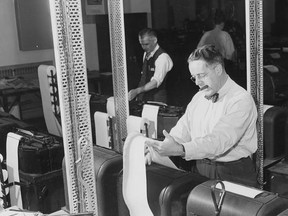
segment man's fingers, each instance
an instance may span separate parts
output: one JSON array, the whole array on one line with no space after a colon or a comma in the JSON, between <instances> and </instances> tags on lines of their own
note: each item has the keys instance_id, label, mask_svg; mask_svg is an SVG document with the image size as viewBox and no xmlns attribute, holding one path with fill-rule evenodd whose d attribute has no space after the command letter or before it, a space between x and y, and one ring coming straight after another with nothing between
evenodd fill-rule
<instances>
[{"instance_id":1,"label":"man's fingers","mask_svg":"<svg viewBox=\"0 0 288 216\"><path fill-rule=\"evenodd\" d=\"M147 139L145 142L146 145L152 147L158 147L159 145L159 141L150 139Z\"/></svg>"},{"instance_id":2,"label":"man's fingers","mask_svg":"<svg viewBox=\"0 0 288 216\"><path fill-rule=\"evenodd\" d=\"M166 138L172 138L172 136L165 130L163 130L163 134L165 137Z\"/></svg>"},{"instance_id":3,"label":"man's fingers","mask_svg":"<svg viewBox=\"0 0 288 216\"><path fill-rule=\"evenodd\" d=\"M128 100L131 101L132 99L131 93L129 93L128 96Z\"/></svg>"},{"instance_id":4,"label":"man's fingers","mask_svg":"<svg viewBox=\"0 0 288 216\"><path fill-rule=\"evenodd\" d=\"M145 156L145 164L151 165L152 161L152 158L151 153L147 153Z\"/></svg>"},{"instance_id":5,"label":"man's fingers","mask_svg":"<svg viewBox=\"0 0 288 216\"><path fill-rule=\"evenodd\" d=\"M149 147L146 145L144 149L144 153L146 154L149 153Z\"/></svg>"}]
</instances>

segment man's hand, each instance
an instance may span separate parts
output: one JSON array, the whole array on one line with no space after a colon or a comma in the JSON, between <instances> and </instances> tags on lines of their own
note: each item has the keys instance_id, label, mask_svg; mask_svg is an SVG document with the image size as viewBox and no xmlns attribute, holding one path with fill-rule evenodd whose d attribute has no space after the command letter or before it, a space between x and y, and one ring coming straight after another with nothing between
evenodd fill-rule
<instances>
[{"instance_id":1,"label":"man's hand","mask_svg":"<svg viewBox=\"0 0 288 216\"><path fill-rule=\"evenodd\" d=\"M138 94L142 93L147 92L155 88L157 88L157 81L154 79L153 79L147 83L143 86L141 86L135 89L131 89L128 93L128 100L130 101L134 99Z\"/></svg>"},{"instance_id":2,"label":"man's hand","mask_svg":"<svg viewBox=\"0 0 288 216\"><path fill-rule=\"evenodd\" d=\"M152 147L148 147L146 144L145 151L145 164L151 165L152 161L152 153L150 152L150 148Z\"/></svg>"},{"instance_id":3,"label":"man's hand","mask_svg":"<svg viewBox=\"0 0 288 216\"><path fill-rule=\"evenodd\" d=\"M138 89L133 89L129 91L128 96L128 100L130 101L134 99L138 94Z\"/></svg>"},{"instance_id":4,"label":"man's hand","mask_svg":"<svg viewBox=\"0 0 288 216\"><path fill-rule=\"evenodd\" d=\"M164 129L163 134L165 137L164 141L150 140L152 139L150 139L145 142L147 146L149 146L151 147L162 156L179 156L183 155L183 148L181 144L177 143L173 137L165 130Z\"/></svg>"}]
</instances>

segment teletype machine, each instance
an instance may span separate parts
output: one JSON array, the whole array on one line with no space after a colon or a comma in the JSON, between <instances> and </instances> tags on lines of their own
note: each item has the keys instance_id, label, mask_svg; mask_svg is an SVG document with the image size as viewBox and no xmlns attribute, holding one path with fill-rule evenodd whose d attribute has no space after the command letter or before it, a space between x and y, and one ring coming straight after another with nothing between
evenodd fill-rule
<instances>
[{"instance_id":1,"label":"teletype machine","mask_svg":"<svg viewBox=\"0 0 288 216\"><path fill-rule=\"evenodd\" d=\"M72 213L89 211L93 211L95 215L98 215L98 205L99 203L94 170L94 159L91 134L90 115L88 103L87 82L82 24L81 7L80 1L75 0L67 1L58 1L50 0L51 8L51 17L53 28L53 34L56 63L57 77L60 97L61 115L61 121L63 129L63 136L65 155L67 189L69 209ZM115 151L122 153L123 149L124 141L127 136L128 102L127 89L125 41L123 15L123 2L119 0L108 0L108 9L112 63L113 85L115 109L115 129L117 131L113 135L115 141L113 147ZM257 155L260 183L264 180L262 171L263 167L263 129L262 122L263 116L262 75L263 65L261 53L262 47L262 1L256 0L246 0L246 13L247 33L247 52L248 88L255 100L259 114L258 128L259 146Z\"/></svg>"},{"instance_id":2,"label":"teletype machine","mask_svg":"<svg viewBox=\"0 0 288 216\"><path fill-rule=\"evenodd\" d=\"M108 131L104 128L103 134L109 138L96 142L97 146L93 146L90 115L88 90L81 4L81 0L50 0L50 6L59 98L64 151L65 155L64 178L65 186L66 204L71 214L90 213L96 216L109 215L109 211L113 211L112 215L140 215L141 209L135 209L138 200L133 198L140 190L131 191L129 180L126 174L138 170L132 166L136 159L130 158L129 151L133 149L143 157L143 149L133 143L126 146L128 148L123 155L123 146L126 139L140 143L148 137L157 138L157 120L152 121L149 115L144 118L129 118L129 110L127 86L123 1L119 0L108 0L108 9L114 98L113 130ZM230 182L214 182L190 173L157 164L145 168L145 164L138 163L147 179L143 184L148 187L146 192L141 190L148 215L174 215L178 214L183 215L268 215L267 211L277 215L288 208L287 201L272 193L239 185L231 185L235 188L240 188L247 192L259 192L253 197L248 197L229 190ZM248 88L255 100L259 114L258 123L258 150L256 159L260 185L263 185L263 94L262 84L263 80L262 31L262 0L245 0L246 9L247 54ZM109 121L109 115L97 115L101 118ZM129 126L139 120L139 128ZM114 210L108 209L109 200L113 205ZM139 134L132 139L129 135L136 132ZM107 186L104 182L110 182L111 187ZM98 121L95 118L95 129ZM105 146L100 147L103 142ZM134 177L133 173L128 175Z\"/></svg>"}]
</instances>

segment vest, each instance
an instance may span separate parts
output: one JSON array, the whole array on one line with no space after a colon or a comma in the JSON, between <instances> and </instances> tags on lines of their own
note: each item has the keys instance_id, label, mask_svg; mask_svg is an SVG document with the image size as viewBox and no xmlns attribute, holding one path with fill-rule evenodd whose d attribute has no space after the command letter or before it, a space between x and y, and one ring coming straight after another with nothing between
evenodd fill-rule
<instances>
[{"instance_id":1,"label":"vest","mask_svg":"<svg viewBox=\"0 0 288 216\"><path fill-rule=\"evenodd\" d=\"M153 76L155 72L155 62L159 56L163 53L167 53L161 48L160 47L148 61L145 57L143 64L141 79L139 83L139 87L144 85L150 81ZM163 81L160 86L149 91L144 93L141 93L138 97L139 100L146 101L157 101L166 103L167 98L166 97L166 75Z\"/></svg>"}]
</instances>

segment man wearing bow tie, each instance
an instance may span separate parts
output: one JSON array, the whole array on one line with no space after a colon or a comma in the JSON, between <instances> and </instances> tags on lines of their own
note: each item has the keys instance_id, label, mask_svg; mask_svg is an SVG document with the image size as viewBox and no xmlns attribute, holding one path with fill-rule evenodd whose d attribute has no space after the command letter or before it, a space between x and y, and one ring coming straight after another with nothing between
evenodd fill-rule
<instances>
[{"instance_id":1,"label":"man wearing bow tie","mask_svg":"<svg viewBox=\"0 0 288 216\"><path fill-rule=\"evenodd\" d=\"M146 142L148 146L163 156L180 156L187 160L196 160L196 169L200 174L212 179L226 180L251 186L257 186L257 177L252 156L257 151L257 132L256 128L257 114L256 106L252 97L247 91L233 81L226 73L222 56L218 50L212 45L205 45L196 49L188 58L189 70L191 74L191 78L200 89L194 96L188 105L185 113L170 132L163 131L165 138L163 142L151 140ZM148 164L152 162L148 152L147 157Z\"/></svg>"}]
</instances>

